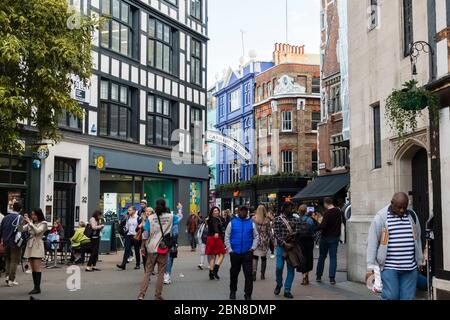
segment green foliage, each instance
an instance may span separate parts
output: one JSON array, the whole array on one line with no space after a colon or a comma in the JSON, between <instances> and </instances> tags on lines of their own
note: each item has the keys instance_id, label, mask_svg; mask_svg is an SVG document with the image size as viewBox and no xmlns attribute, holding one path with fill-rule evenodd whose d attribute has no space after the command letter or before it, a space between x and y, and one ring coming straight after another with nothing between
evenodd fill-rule
<instances>
[{"instance_id":1,"label":"green foliage","mask_svg":"<svg viewBox=\"0 0 450 320\"><path fill-rule=\"evenodd\" d=\"M1 0L0 5L0 152L16 153L24 151L19 141L23 135L23 128L17 124L17 121L35 124L37 129L35 141L49 140L56 142L61 138L58 128L58 120L64 110L82 118L82 109L77 101L71 98L71 75L77 76L86 86L91 75L92 65L91 55L93 30L98 27L100 20L89 17L80 18L80 25L72 29L68 27L68 21L74 17L74 12L68 11L68 0Z\"/></svg>"},{"instance_id":2,"label":"green foliage","mask_svg":"<svg viewBox=\"0 0 450 320\"><path fill-rule=\"evenodd\" d=\"M435 120L439 121L439 113L438 100L434 94L424 88L417 87L418 82L414 79L403 84L403 90L394 90L386 100L386 117L391 129L395 130L399 138L403 139L409 129L414 132L417 128L417 118L427 106L429 108L430 114Z\"/></svg>"}]
</instances>

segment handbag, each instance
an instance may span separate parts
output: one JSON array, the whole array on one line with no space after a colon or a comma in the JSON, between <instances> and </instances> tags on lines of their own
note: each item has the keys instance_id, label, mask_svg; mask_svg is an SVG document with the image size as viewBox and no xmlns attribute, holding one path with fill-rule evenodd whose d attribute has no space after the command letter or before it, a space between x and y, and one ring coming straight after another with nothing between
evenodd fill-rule
<instances>
[{"instance_id":1,"label":"handbag","mask_svg":"<svg viewBox=\"0 0 450 320\"><path fill-rule=\"evenodd\" d=\"M157 253L163 255L167 254L169 251L174 245L174 240L170 233L170 231L166 236L164 233L159 215L157 215L158 220L161 231L161 239L159 244L157 248Z\"/></svg>"},{"instance_id":2,"label":"handbag","mask_svg":"<svg viewBox=\"0 0 450 320\"><path fill-rule=\"evenodd\" d=\"M142 239L142 232L143 232L142 228L139 228L139 229L134 236L134 240L139 241L143 240Z\"/></svg>"}]
</instances>

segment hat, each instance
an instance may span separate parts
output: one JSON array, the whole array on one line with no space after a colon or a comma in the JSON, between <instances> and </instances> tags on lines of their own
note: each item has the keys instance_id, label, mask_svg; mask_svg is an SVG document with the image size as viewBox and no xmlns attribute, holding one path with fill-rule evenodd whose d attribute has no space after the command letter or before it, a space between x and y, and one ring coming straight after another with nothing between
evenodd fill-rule
<instances>
[{"instance_id":1,"label":"hat","mask_svg":"<svg viewBox=\"0 0 450 320\"><path fill-rule=\"evenodd\" d=\"M147 206L147 201L144 199L143 199L139 202L141 203L145 203Z\"/></svg>"}]
</instances>

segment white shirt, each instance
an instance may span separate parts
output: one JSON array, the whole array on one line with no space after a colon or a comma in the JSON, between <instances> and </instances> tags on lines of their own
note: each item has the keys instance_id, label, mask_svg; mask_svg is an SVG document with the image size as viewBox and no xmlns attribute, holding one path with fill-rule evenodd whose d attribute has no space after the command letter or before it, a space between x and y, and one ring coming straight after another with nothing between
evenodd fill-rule
<instances>
[{"instance_id":1,"label":"white shirt","mask_svg":"<svg viewBox=\"0 0 450 320\"><path fill-rule=\"evenodd\" d=\"M136 229L138 226L138 216L139 215L135 214L134 215L128 218L126 224L127 235L133 235L133 237L136 233Z\"/></svg>"}]
</instances>

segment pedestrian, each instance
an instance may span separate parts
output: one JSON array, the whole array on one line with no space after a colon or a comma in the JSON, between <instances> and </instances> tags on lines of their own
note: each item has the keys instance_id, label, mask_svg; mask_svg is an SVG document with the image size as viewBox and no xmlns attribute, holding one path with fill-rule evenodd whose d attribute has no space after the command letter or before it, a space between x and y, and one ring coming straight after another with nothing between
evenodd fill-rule
<instances>
[{"instance_id":1,"label":"pedestrian","mask_svg":"<svg viewBox=\"0 0 450 320\"><path fill-rule=\"evenodd\" d=\"M86 227L92 229L92 234L90 238L91 240L91 254L86 268L86 272L101 271L96 266L98 260L100 241L100 231L104 228L104 224L101 223L102 219L102 211L96 210L93 214L89 221L90 226Z\"/></svg>"},{"instance_id":2,"label":"pedestrian","mask_svg":"<svg viewBox=\"0 0 450 320\"><path fill-rule=\"evenodd\" d=\"M40 294L41 292L40 286L41 282L41 268L42 260L45 256L43 237L48 228L47 223L45 220L44 215L41 209L34 209L31 214L31 220L26 214L24 217L24 225L23 230L28 232L29 236L24 253L24 258L28 259L28 261L31 267L33 282L34 286L33 290L29 292L30 295L35 294Z\"/></svg>"},{"instance_id":3,"label":"pedestrian","mask_svg":"<svg viewBox=\"0 0 450 320\"><path fill-rule=\"evenodd\" d=\"M334 206L332 198L328 197L324 199L324 206L326 210L323 216L321 223L316 227L315 231L321 231L321 237L319 245L319 257L316 272L316 281L321 282L322 274L323 276L324 264L328 253L330 257L329 270L329 274L330 284L334 285L336 282L335 278L337 266L337 253L341 232L341 224L346 222L345 221L344 213L338 208ZM318 222L318 217L314 214L313 218Z\"/></svg>"},{"instance_id":4,"label":"pedestrian","mask_svg":"<svg viewBox=\"0 0 450 320\"><path fill-rule=\"evenodd\" d=\"M125 228L126 232L125 241L125 249L122 261L122 263L117 265L117 268L124 270L126 269L126 265L131 252L133 248L136 256L136 263L135 270L139 270L141 261L140 248L141 240L135 239L135 237L138 231L138 228L141 223L141 219L137 214L136 210L134 206L130 206L128 209L128 215L126 219Z\"/></svg>"},{"instance_id":5,"label":"pedestrian","mask_svg":"<svg viewBox=\"0 0 450 320\"><path fill-rule=\"evenodd\" d=\"M242 267L245 278L245 283L244 296L245 300L252 300L253 284L252 271L253 253L257 246L259 237L256 227L249 214L247 207L243 206L239 210L238 216L231 221L228 226L225 233L225 241L226 247L230 255L231 264L230 275L230 299L235 301L239 274Z\"/></svg>"},{"instance_id":6,"label":"pedestrian","mask_svg":"<svg viewBox=\"0 0 450 320\"><path fill-rule=\"evenodd\" d=\"M179 224L183 218L183 205L179 202L177 206L177 213L173 213L172 233L174 244L171 249L167 257L168 260L166 266L166 271L164 275L164 284L171 284L172 282L171 276L174 260L178 254L178 246L179 228Z\"/></svg>"},{"instance_id":7,"label":"pedestrian","mask_svg":"<svg viewBox=\"0 0 450 320\"><path fill-rule=\"evenodd\" d=\"M230 209L227 209L223 211L221 216L220 217L221 221L222 221L223 228L225 231L227 227L233 216L233 215Z\"/></svg>"},{"instance_id":8,"label":"pedestrian","mask_svg":"<svg viewBox=\"0 0 450 320\"><path fill-rule=\"evenodd\" d=\"M287 242L286 241L290 235L294 234L298 231L300 220L293 215L293 207L292 203L284 203L281 210L281 214L276 217L274 223L274 236L276 240L276 287L274 291L274 295L279 295L283 286L283 274L284 266L286 263L287 270L287 274L284 285L284 297L292 299L293 297L291 291L292 285L295 275L294 267L288 264L284 255L286 251Z\"/></svg>"},{"instance_id":9,"label":"pedestrian","mask_svg":"<svg viewBox=\"0 0 450 320\"><path fill-rule=\"evenodd\" d=\"M170 248L172 233L173 222L174 216L166 206L166 203L164 199L160 199L156 201L155 213L149 217L150 227L150 231L143 234L143 240L141 246L141 255L145 252L144 247L147 246L148 257L144 278L142 282L139 295L137 300L144 300L150 280L151 274L156 264L158 265L158 272L155 290L155 300L163 300L162 295L164 275L167 262L167 256Z\"/></svg>"},{"instance_id":10,"label":"pedestrian","mask_svg":"<svg viewBox=\"0 0 450 320\"><path fill-rule=\"evenodd\" d=\"M144 213L144 215L145 215L147 207L147 201L144 199L143 198L140 202L140 208L137 212L137 214L141 219Z\"/></svg>"},{"instance_id":11,"label":"pedestrian","mask_svg":"<svg viewBox=\"0 0 450 320\"><path fill-rule=\"evenodd\" d=\"M312 212L308 212L308 209L306 205L300 205L298 211L300 215L300 220L308 225L309 232L310 234L308 236L299 238L299 242L304 258L304 262L298 270L300 272L303 274L301 285L309 285L309 272L313 271L314 254L314 237L313 237L315 229L317 225L315 221L311 216Z\"/></svg>"},{"instance_id":12,"label":"pedestrian","mask_svg":"<svg viewBox=\"0 0 450 320\"><path fill-rule=\"evenodd\" d=\"M261 258L261 280L265 280L265 274L267 263L267 256L271 240L273 237L270 221L267 216L267 210L263 205L259 205L257 209L252 221L254 222L259 235L258 243L256 248L253 254L253 281L256 281L257 270L259 258Z\"/></svg>"},{"instance_id":13,"label":"pedestrian","mask_svg":"<svg viewBox=\"0 0 450 320\"><path fill-rule=\"evenodd\" d=\"M205 252L206 255L209 256L209 264L210 268L209 277L210 281L215 279L220 280L218 273L220 267L223 261L224 255L226 252L225 246L223 241L224 237L224 231L221 219L220 218L220 209L217 207L213 207L210 211L208 219L208 235Z\"/></svg>"},{"instance_id":14,"label":"pedestrian","mask_svg":"<svg viewBox=\"0 0 450 320\"><path fill-rule=\"evenodd\" d=\"M191 247L191 252L195 252L196 250L196 243L197 245L196 235L199 223L199 216L196 212L191 212L189 219L187 219L186 227L186 231L188 234L189 239Z\"/></svg>"},{"instance_id":15,"label":"pedestrian","mask_svg":"<svg viewBox=\"0 0 450 320\"><path fill-rule=\"evenodd\" d=\"M5 264L6 274L6 283L8 287L20 284L15 280L17 266L19 262L21 253L21 249L16 242L15 238L18 232L22 232L23 228L23 217L19 214L22 208L19 202L15 202L12 206L11 212L3 218L0 228L0 242L2 242L4 247Z\"/></svg>"},{"instance_id":16,"label":"pedestrian","mask_svg":"<svg viewBox=\"0 0 450 320\"><path fill-rule=\"evenodd\" d=\"M145 241L143 239L143 235L146 231L148 233L150 230L150 222L149 218L154 212L153 208L149 207L146 207L146 209L145 214L141 215L141 223L138 228L142 230L141 241ZM148 254L146 250L146 248L144 245L144 254L141 253L144 269L144 273L147 263Z\"/></svg>"},{"instance_id":17,"label":"pedestrian","mask_svg":"<svg viewBox=\"0 0 450 320\"><path fill-rule=\"evenodd\" d=\"M408 196L404 193L396 193L391 200L391 204L378 212L373 220L369 229L367 249L367 266L370 272L378 265L381 271L382 291L381 300L414 300L416 295L416 291L418 275L418 270L424 265L421 238L421 227L417 216L412 210L408 210L409 200Z\"/></svg>"},{"instance_id":18,"label":"pedestrian","mask_svg":"<svg viewBox=\"0 0 450 320\"><path fill-rule=\"evenodd\" d=\"M70 238L71 244L71 262L84 264L85 259L85 255L86 249L90 248L90 239L84 234L86 227L86 223L80 220L79 225L71 239ZM79 257L77 260L77 256Z\"/></svg>"},{"instance_id":19,"label":"pedestrian","mask_svg":"<svg viewBox=\"0 0 450 320\"><path fill-rule=\"evenodd\" d=\"M1 223L4 217L4 216L0 211L0 226L1 224Z\"/></svg>"},{"instance_id":20,"label":"pedestrian","mask_svg":"<svg viewBox=\"0 0 450 320\"><path fill-rule=\"evenodd\" d=\"M200 262L198 266L198 267L202 271L206 264L205 258L206 260L206 256L205 252L208 234L208 218L206 218L206 219L202 221L200 225L197 233L197 237L199 246L200 254Z\"/></svg>"}]
</instances>

